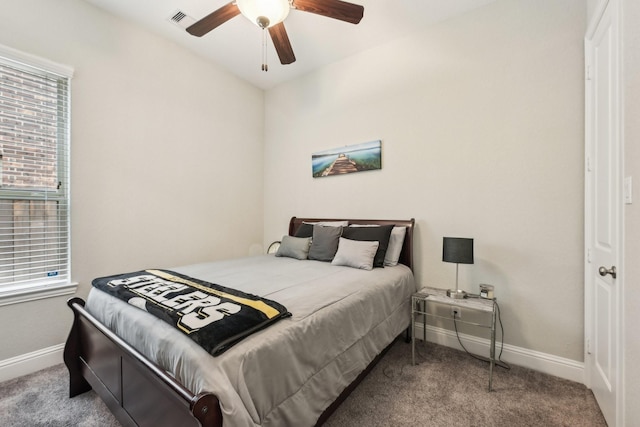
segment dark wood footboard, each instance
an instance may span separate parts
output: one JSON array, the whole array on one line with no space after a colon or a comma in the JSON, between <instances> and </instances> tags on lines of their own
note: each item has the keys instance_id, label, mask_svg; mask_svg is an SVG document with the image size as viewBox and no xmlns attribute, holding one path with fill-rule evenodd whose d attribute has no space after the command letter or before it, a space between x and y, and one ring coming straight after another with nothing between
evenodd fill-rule
<instances>
[{"instance_id":1,"label":"dark wood footboard","mask_svg":"<svg viewBox=\"0 0 640 427\"><path fill-rule=\"evenodd\" d=\"M64 361L70 373L70 398L92 389L99 395L123 426L191 426L222 427L222 415L217 397L210 393L193 394L174 378L121 339L102 324L84 309L84 301L79 298L72 298L67 302L74 314L74 322L64 350Z\"/></svg>"},{"instance_id":2,"label":"dark wood footboard","mask_svg":"<svg viewBox=\"0 0 640 427\"><path fill-rule=\"evenodd\" d=\"M222 415L217 397L210 393L193 394L175 379L121 339L102 324L83 308L85 303L81 298L72 298L67 303L74 313L74 322L64 349L64 361L70 373L70 398L92 389L99 395L113 414L123 426L175 426L186 427L191 426L222 427ZM316 427L321 426L373 368L393 344L392 341L368 366L319 417Z\"/></svg>"}]
</instances>

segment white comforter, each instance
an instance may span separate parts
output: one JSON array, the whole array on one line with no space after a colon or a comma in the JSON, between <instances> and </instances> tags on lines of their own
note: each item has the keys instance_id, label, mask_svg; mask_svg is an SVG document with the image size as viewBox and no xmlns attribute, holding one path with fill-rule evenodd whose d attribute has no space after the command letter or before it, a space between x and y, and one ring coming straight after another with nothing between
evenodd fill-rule
<instances>
[{"instance_id":1,"label":"white comforter","mask_svg":"<svg viewBox=\"0 0 640 427\"><path fill-rule=\"evenodd\" d=\"M167 324L145 312L93 288L86 303L86 309L117 334L173 375L192 392L212 391L220 400L225 426L312 426L323 411L368 364L372 359L409 325L410 311L409 306L410 296L415 290L414 274L404 265L366 271L315 261L303 261L266 255L257 257L195 265L170 269L196 278L275 300L288 308L292 316L248 337L215 359L191 340Z\"/></svg>"}]
</instances>

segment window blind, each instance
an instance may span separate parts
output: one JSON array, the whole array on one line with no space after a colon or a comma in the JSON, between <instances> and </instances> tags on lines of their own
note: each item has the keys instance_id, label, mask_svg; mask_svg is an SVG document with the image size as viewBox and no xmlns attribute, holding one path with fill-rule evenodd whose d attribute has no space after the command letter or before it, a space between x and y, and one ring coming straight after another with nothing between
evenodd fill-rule
<instances>
[{"instance_id":1,"label":"window blind","mask_svg":"<svg viewBox=\"0 0 640 427\"><path fill-rule=\"evenodd\" d=\"M70 280L69 187L69 77L39 67L4 57L0 54L0 287L19 287L66 282Z\"/></svg>"}]
</instances>

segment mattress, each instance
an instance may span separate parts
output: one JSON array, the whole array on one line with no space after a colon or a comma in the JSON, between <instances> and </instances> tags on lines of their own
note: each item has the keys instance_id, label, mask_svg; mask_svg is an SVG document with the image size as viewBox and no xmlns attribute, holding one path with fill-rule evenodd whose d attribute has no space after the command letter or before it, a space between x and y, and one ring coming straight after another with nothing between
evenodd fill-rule
<instances>
[{"instance_id":1,"label":"mattress","mask_svg":"<svg viewBox=\"0 0 640 427\"><path fill-rule=\"evenodd\" d=\"M326 408L388 344L408 326L410 321L410 296L415 290L415 281L411 270L402 264L368 271L333 265L329 263L264 255L255 257L169 268L179 273L277 301L291 312L292 316L250 336L219 356L213 357L182 333L148 313L96 289L91 289L85 308L100 321L151 360L176 377L178 381L194 393L213 392L220 401L225 426L312 426Z\"/></svg>"}]
</instances>

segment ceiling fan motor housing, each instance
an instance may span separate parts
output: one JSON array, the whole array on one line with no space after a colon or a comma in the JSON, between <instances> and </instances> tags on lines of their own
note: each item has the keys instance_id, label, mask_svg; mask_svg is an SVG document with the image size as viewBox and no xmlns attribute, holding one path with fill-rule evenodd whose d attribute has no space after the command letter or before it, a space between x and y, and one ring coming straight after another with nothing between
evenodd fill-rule
<instances>
[{"instance_id":1,"label":"ceiling fan motor housing","mask_svg":"<svg viewBox=\"0 0 640 427\"><path fill-rule=\"evenodd\" d=\"M280 23L288 16L290 9L290 5L289 0L237 0L237 5L242 15L261 28L267 28Z\"/></svg>"},{"instance_id":2,"label":"ceiling fan motor housing","mask_svg":"<svg viewBox=\"0 0 640 427\"><path fill-rule=\"evenodd\" d=\"M269 27L270 21L267 17L263 16L258 16L256 20L256 22L260 28L264 29Z\"/></svg>"}]
</instances>

